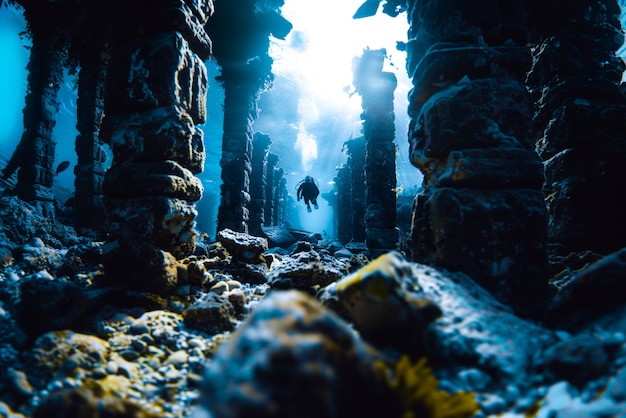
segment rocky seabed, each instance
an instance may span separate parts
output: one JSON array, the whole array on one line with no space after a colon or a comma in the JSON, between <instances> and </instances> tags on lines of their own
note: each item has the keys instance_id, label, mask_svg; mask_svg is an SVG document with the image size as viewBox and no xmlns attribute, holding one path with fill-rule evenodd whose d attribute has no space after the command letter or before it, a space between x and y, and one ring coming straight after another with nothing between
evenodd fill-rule
<instances>
[{"instance_id":1,"label":"rocky seabed","mask_svg":"<svg viewBox=\"0 0 626 418\"><path fill-rule=\"evenodd\" d=\"M13 197L2 197L0 247L0 417L339 417L350 416L558 418L626 417L626 308L607 292L615 292L624 270L621 252L561 273L553 285L562 304L551 312L561 321L523 319L465 275L411 262L396 250L372 260L363 245L346 245L316 239L315 234L301 235L287 248L268 248L267 240L227 230L221 232L216 242L200 243L195 255L178 261L178 286L167 296L104 285L101 257L103 243L76 236L73 231L41 216ZM606 291L612 309L595 309L575 292L592 287Z\"/></svg>"}]
</instances>

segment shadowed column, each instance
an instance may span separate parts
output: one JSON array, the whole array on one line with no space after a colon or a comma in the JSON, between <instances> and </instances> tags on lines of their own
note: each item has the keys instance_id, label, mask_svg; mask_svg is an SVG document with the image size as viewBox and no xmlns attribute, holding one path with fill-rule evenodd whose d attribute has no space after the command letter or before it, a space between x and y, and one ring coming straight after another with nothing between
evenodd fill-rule
<instances>
[{"instance_id":1,"label":"shadowed column","mask_svg":"<svg viewBox=\"0 0 626 418\"><path fill-rule=\"evenodd\" d=\"M109 282L147 291L166 293L177 284L177 260L193 253L196 240L194 203L200 199L202 192L201 181L193 175L203 171L204 149L202 131L195 126L206 121L207 72L203 62L210 55L211 41L203 28L213 11L212 1L186 2L180 1L155 3L141 1L119 8L116 45L110 66L105 105L105 117L100 135L110 144L113 154L113 164L106 174L103 184L107 237L103 252L106 277Z\"/></svg>"},{"instance_id":2,"label":"shadowed column","mask_svg":"<svg viewBox=\"0 0 626 418\"><path fill-rule=\"evenodd\" d=\"M512 304L516 309L531 312L545 295L547 288L547 215L542 191L543 167L528 132L533 107L523 82L531 63L524 7L522 0L492 0L479 2L452 0L408 1L409 30L407 69L414 85L410 95L409 114L411 118L409 132L411 162L424 173L423 193L418 196L415 204L411 243L414 260L436 264L452 270L464 271L501 299Z\"/></svg>"}]
</instances>

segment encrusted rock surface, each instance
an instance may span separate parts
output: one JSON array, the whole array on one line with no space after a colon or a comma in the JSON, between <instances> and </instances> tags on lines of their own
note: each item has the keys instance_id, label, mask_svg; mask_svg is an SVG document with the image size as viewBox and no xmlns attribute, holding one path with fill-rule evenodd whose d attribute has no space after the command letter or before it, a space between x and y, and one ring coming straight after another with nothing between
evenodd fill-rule
<instances>
[{"instance_id":1,"label":"encrusted rock surface","mask_svg":"<svg viewBox=\"0 0 626 418\"><path fill-rule=\"evenodd\" d=\"M626 99L622 90L622 76L626 66L622 58L616 54L624 42L624 32L620 20L622 3L615 0L604 0L600 2L584 2L562 8L554 4L531 1L527 2L534 58L528 77L528 84L536 105L532 128L536 147L544 163L546 176L544 188L549 217L549 240L561 245L561 254L590 250L606 254L619 250L624 244L623 236L626 232L620 198L626 191L626 181L621 173L626 152L626 141L624 137Z\"/></svg>"},{"instance_id":2,"label":"encrusted rock surface","mask_svg":"<svg viewBox=\"0 0 626 418\"><path fill-rule=\"evenodd\" d=\"M316 417L347 416L353 414L371 416L373 409L382 412L382 407L376 398L383 395L382 388L378 388L374 368L374 358L364 343L354 335L346 323L325 309L311 297L296 291L275 291L259 304L244 325L233 335L231 340L220 348L206 370L203 405L216 417L241 417L253 415L259 417L293 416Z\"/></svg>"},{"instance_id":3,"label":"encrusted rock surface","mask_svg":"<svg viewBox=\"0 0 626 418\"><path fill-rule=\"evenodd\" d=\"M105 98L105 114L100 133L101 138L110 145L114 161L105 175L102 187L106 217L105 228L107 233L103 256L104 265L110 283L165 294L171 291L178 283L177 261L192 254L195 249L196 239L194 203L202 196L202 183L193 176L203 170L204 156L203 133L196 126L206 122L206 94L208 86L207 72L201 57L206 58L210 50L210 41L203 28L212 12L212 1L205 4L182 2L155 4L152 12L155 16L178 15L184 18L168 20L149 18L138 4L124 12L118 11L116 32L127 35L126 40L115 43L111 50L111 70L108 74ZM133 22L125 20L134 16Z\"/></svg>"},{"instance_id":4,"label":"encrusted rock surface","mask_svg":"<svg viewBox=\"0 0 626 418\"><path fill-rule=\"evenodd\" d=\"M76 416L78 410L110 416L183 418L214 416L269 416L341 416L399 416L408 411L428 410L431 417L450 412L451 402L461 411L448 417L595 417L617 416L626 409L624 310L616 291L622 269L622 250L608 257L586 254L560 261L573 269L556 277L554 305L563 310L546 311L549 327L517 317L511 308L498 301L469 276L411 262L399 253L390 253L369 263L367 248L354 244L347 249L336 243L313 240L314 234L280 254L269 250L258 238L236 233L226 246L218 242L207 244L206 253L177 261L177 281L172 293L165 295L109 286L102 275L101 241L57 248L37 237L29 243L0 242L6 253L0 275L0 414L7 417ZM40 212L26 212L23 222L38 224ZM581 294L593 294L593 300L576 302ZM608 302L603 310L593 308L603 300ZM71 233L58 242L70 242Z\"/></svg>"},{"instance_id":5,"label":"encrusted rock surface","mask_svg":"<svg viewBox=\"0 0 626 418\"><path fill-rule=\"evenodd\" d=\"M366 242L370 249L382 251L395 249L398 241L398 230L396 226L396 155L394 115L394 91L397 85L396 75L382 70L387 54L386 49L376 50L365 49L361 56L353 61L353 85L362 98L363 133L366 144L365 161L363 166L366 178L366 207L364 217L366 228Z\"/></svg>"},{"instance_id":6,"label":"encrusted rock surface","mask_svg":"<svg viewBox=\"0 0 626 418\"><path fill-rule=\"evenodd\" d=\"M411 162L424 174L423 188L414 205L410 247L413 260L467 273L502 300L527 314L538 314L536 304L541 302L547 291L547 281L541 279L547 269L547 215L542 190L543 171L528 130L532 114L532 101L523 82L533 59L527 45L528 34L524 0L512 0L503 8L497 0L485 3L482 10L492 7L491 12L479 12L473 3L455 3L454 7L445 7L434 1L407 1L407 15L410 25L407 48L407 70L414 86L409 95L409 137Z\"/></svg>"}]
</instances>

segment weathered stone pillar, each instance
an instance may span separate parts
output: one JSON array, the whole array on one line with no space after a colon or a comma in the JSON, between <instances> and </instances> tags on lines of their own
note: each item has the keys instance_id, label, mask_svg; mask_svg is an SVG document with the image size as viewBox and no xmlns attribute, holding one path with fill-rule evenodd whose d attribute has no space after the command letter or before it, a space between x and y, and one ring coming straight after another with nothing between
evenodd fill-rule
<instances>
[{"instance_id":1,"label":"weathered stone pillar","mask_svg":"<svg viewBox=\"0 0 626 418\"><path fill-rule=\"evenodd\" d=\"M354 78L353 83L362 100L363 133L365 140L365 164L366 206L365 212L366 238L367 247L371 250L388 250L396 248L399 236L396 224L396 168L395 161L396 155L394 115L394 92L398 81L393 73L382 71L386 54L385 49L375 50L365 49L362 56L356 58L353 65Z\"/></svg>"},{"instance_id":2,"label":"weathered stone pillar","mask_svg":"<svg viewBox=\"0 0 626 418\"><path fill-rule=\"evenodd\" d=\"M225 93L224 114L224 130L222 148L222 157L220 161L222 182L221 189L221 199L218 211L218 231L227 228L239 232L248 232L249 210L247 206L250 201L249 189L250 185L252 142L254 131L252 125L257 116L258 91L253 93L244 87L229 85L229 82L224 82ZM258 75L251 73L242 79L254 80ZM223 74L228 71L223 70Z\"/></svg>"},{"instance_id":3,"label":"weathered stone pillar","mask_svg":"<svg viewBox=\"0 0 626 418\"><path fill-rule=\"evenodd\" d=\"M57 94L63 79L64 68L67 63L70 36L67 18L71 14L67 2L41 3L22 1L32 40L32 45L28 67L28 92L25 99L24 116L24 130L20 141L6 167L2 171L2 179L8 179L18 168L16 192L19 198L32 203L41 208L46 216L54 217L54 197L52 191L54 172L55 143L52 137L59 105Z\"/></svg>"},{"instance_id":4,"label":"weathered stone pillar","mask_svg":"<svg viewBox=\"0 0 626 418\"><path fill-rule=\"evenodd\" d=\"M275 215L276 210L275 203L275 198L277 185L276 176L277 167L279 160L279 155L270 152L267 159L267 166L266 170L267 178L266 189L265 218L265 226L270 226L274 225Z\"/></svg>"},{"instance_id":5,"label":"weathered stone pillar","mask_svg":"<svg viewBox=\"0 0 626 418\"><path fill-rule=\"evenodd\" d=\"M348 166L350 167L352 208L352 234L351 241L356 242L365 242L366 237L365 226L366 189L365 180L365 137L359 137L347 141L345 145L348 156Z\"/></svg>"},{"instance_id":6,"label":"weathered stone pillar","mask_svg":"<svg viewBox=\"0 0 626 418\"><path fill-rule=\"evenodd\" d=\"M467 273L502 299L520 309L533 310L533 303L544 295L547 285L547 217L542 190L543 168L528 132L532 107L523 81L531 63L523 0L489 0L482 3L433 0L409 0L408 13L410 23L407 68L414 84L409 103L411 160L424 174L424 192L418 196L415 208L412 236L413 259Z\"/></svg>"},{"instance_id":7,"label":"weathered stone pillar","mask_svg":"<svg viewBox=\"0 0 626 418\"><path fill-rule=\"evenodd\" d=\"M262 236L262 227L265 223L266 188L267 180L267 162L268 152L271 142L271 138L267 135L257 132L254 136L252 159L252 176L250 182L250 190L251 200L249 206L250 215L249 230L252 235Z\"/></svg>"},{"instance_id":8,"label":"weathered stone pillar","mask_svg":"<svg viewBox=\"0 0 626 418\"><path fill-rule=\"evenodd\" d=\"M76 226L80 229L90 229L96 232L100 232L104 225L104 208L102 200L102 188L105 172L106 153L101 145L99 135L100 127L104 113L104 95L106 75L105 50L102 42L90 43L90 49L85 49L80 57L80 65L77 106L77 129L79 133L75 145L77 157L77 164L74 169L75 179L75 198Z\"/></svg>"},{"instance_id":9,"label":"weathered stone pillar","mask_svg":"<svg viewBox=\"0 0 626 418\"><path fill-rule=\"evenodd\" d=\"M533 127L538 151L544 161L546 179L544 187L549 216L549 242L553 244L555 252L560 255L587 250L603 253L613 252L626 246L626 223L624 219L624 197L626 193L626 179L623 169L626 158L626 99L619 87L626 66L614 52L623 45L624 39L620 21L620 8L616 0L584 0L568 3L566 7L559 2L533 0L528 2L532 26L535 61L527 80L537 104Z\"/></svg>"},{"instance_id":10,"label":"weathered stone pillar","mask_svg":"<svg viewBox=\"0 0 626 418\"><path fill-rule=\"evenodd\" d=\"M275 178L274 182L275 186L273 200L274 198L273 208L274 206L274 212L272 222L273 226L281 225L284 215L284 195L287 191L285 172L284 168L278 168L274 170Z\"/></svg>"},{"instance_id":11,"label":"weathered stone pillar","mask_svg":"<svg viewBox=\"0 0 626 418\"><path fill-rule=\"evenodd\" d=\"M346 164L344 164L337 169L337 174L334 179L336 192L336 205L334 209L335 226L338 240L345 245L351 240L353 233L353 229L352 215L353 211L352 204L351 177L350 167Z\"/></svg>"},{"instance_id":12,"label":"weathered stone pillar","mask_svg":"<svg viewBox=\"0 0 626 418\"><path fill-rule=\"evenodd\" d=\"M194 251L196 238L194 203L201 198L202 183L193 175L203 171L204 151L202 131L195 126L206 121L207 72L203 62L210 54L211 42L203 28L213 11L212 1L186 2L181 0L167 3L138 2L121 9L116 34L120 37L114 48L107 86L104 120L100 135L110 144L113 154L113 164L106 174L103 187L108 237L104 249L104 265L107 278L110 282L142 290L165 293L177 283L177 259L190 255Z\"/></svg>"},{"instance_id":13,"label":"weathered stone pillar","mask_svg":"<svg viewBox=\"0 0 626 418\"><path fill-rule=\"evenodd\" d=\"M218 213L218 231L228 228L238 232L248 232L250 192L251 155L254 131L252 126L258 115L258 101L261 92L269 87L273 79L271 68L273 61L268 55L269 43L269 35L283 39L291 29L291 24L279 15L279 10L284 1L264 2L253 0L233 0L220 3L218 12L211 21L209 28L210 34L215 43L214 55L222 69L220 79L224 86L225 93L224 112L224 127L221 164L222 173L221 200Z\"/></svg>"}]
</instances>

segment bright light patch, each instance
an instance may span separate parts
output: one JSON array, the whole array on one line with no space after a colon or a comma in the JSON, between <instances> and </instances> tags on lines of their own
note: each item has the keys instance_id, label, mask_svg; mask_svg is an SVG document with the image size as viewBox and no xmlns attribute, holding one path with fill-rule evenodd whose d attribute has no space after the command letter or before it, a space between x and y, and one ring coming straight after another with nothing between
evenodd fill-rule
<instances>
[{"instance_id":1,"label":"bright light patch","mask_svg":"<svg viewBox=\"0 0 626 418\"><path fill-rule=\"evenodd\" d=\"M302 121L306 123L314 123L319 121L320 117L320 112L316 102L311 96L307 96L299 99L298 102L298 113L300 116Z\"/></svg>"},{"instance_id":2,"label":"bright light patch","mask_svg":"<svg viewBox=\"0 0 626 418\"><path fill-rule=\"evenodd\" d=\"M402 78L406 53L396 49L396 41L406 41L408 25L405 15L392 18L380 12L375 16L354 20L353 16L364 0L286 0L281 10L283 16L293 24L293 29L285 40L272 39L269 54L274 59L272 70L278 80L289 80L283 84L297 87L289 92L298 94L297 122L289 121L298 130L296 149L300 150L303 169L308 174L313 175L324 183L334 177L334 169L346 159L341 146L347 139L362 136L361 96L354 94L352 64L355 57L363 55L363 49L385 49L388 57L384 70L398 74L400 84L406 77ZM280 143L281 131L268 129L269 123L262 125L274 139L275 147ZM398 104L399 114L407 113L402 110L407 94L403 87L399 87L400 100ZM310 157L313 142L320 143L320 159ZM405 118L397 117L397 123L401 123ZM398 132L405 132L405 127L401 126Z\"/></svg>"},{"instance_id":3,"label":"bright light patch","mask_svg":"<svg viewBox=\"0 0 626 418\"><path fill-rule=\"evenodd\" d=\"M307 173L311 171L314 162L318 157L318 151L317 142L315 136L308 133L303 122L299 122L297 138L294 148L301 154L301 163L303 171Z\"/></svg>"},{"instance_id":4,"label":"bright light patch","mask_svg":"<svg viewBox=\"0 0 626 418\"><path fill-rule=\"evenodd\" d=\"M394 19L381 13L373 17L362 19L352 19L352 16L364 0L292 0L286 2L282 9L282 14L292 23L294 28L285 41L273 41L270 55L276 58L292 53L287 63L277 58L273 70L291 72L297 67L308 94L314 94L322 99L335 96L348 88L352 80L352 60L354 56L361 55L365 47L372 49L386 48L388 54L392 56L395 52L395 44L391 45L389 40L406 40L407 23L402 17Z\"/></svg>"}]
</instances>

